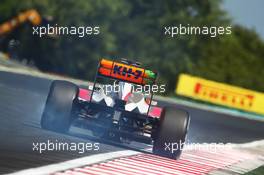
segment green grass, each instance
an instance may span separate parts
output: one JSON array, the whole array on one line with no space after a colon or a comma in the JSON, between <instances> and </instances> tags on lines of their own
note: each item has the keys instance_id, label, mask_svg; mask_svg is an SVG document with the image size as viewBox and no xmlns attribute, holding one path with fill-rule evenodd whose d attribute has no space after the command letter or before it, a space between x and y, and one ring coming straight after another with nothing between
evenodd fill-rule
<instances>
[{"instance_id":1,"label":"green grass","mask_svg":"<svg viewBox=\"0 0 264 175\"><path fill-rule=\"evenodd\" d=\"M246 175L264 175L264 166L262 166L252 171L245 174Z\"/></svg>"}]
</instances>

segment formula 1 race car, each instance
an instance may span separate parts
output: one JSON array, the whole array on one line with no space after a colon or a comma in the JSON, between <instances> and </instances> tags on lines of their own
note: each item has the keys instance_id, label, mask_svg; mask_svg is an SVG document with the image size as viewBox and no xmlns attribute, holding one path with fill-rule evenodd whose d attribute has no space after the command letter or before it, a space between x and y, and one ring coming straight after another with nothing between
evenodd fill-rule
<instances>
[{"instance_id":1,"label":"formula 1 race car","mask_svg":"<svg viewBox=\"0 0 264 175\"><path fill-rule=\"evenodd\" d=\"M180 155L185 141L190 120L188 113L170 106L161 108L157 106L157 102L153 101L153 90L150 88L156 85L157 73L147 69L142 68L140 63L126 60L116 61L101 59L98 65L96 75L93 84L90 88L81 88L71 82L56 80L52 82L41 119L41 128L59 132L67 132L72 122L76 119L81 118L86 120L87 127L95 137L107 139L117 142L125 142L134 141L149 144L153 144L152 152L157 155L173 159L177 159ZM173 149L169 149L169 145L174 145Z\"/></svg>"}]
</instances>

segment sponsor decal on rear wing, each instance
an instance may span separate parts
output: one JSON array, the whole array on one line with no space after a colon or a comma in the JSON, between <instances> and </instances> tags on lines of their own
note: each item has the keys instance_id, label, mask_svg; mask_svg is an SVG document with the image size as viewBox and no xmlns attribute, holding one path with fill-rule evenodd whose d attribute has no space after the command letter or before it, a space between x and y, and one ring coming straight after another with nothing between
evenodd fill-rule
<instances>
[{"instance_id":1,"label":"sponsor decal on rear wing","mask_svg":"<svg viewBox=\"0 0 264 175\"><path fill-rule=\"evenodd\" d=\"M126 64L104 59L102 59L99 64L98 73L99 75L129 82L142 85L151 84L149 85L154 84L157 76L157 73L150 70L145 69L135 66Z\"/></svg>"}]
</instances>

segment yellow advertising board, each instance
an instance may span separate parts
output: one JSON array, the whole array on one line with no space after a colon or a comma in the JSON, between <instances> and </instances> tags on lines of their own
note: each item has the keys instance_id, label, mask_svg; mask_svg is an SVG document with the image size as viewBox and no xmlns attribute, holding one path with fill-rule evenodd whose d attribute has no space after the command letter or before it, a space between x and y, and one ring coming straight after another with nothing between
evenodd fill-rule
<instances>
[{"instance_id":1,"label":"yellow advertising board","mask_svg":"<svg viewBox=\"0 0 264 175\"><path fill-rule=\"evenodd\" d=\"M181 74L179 78L178 84L176 89L176 93L180 95L189 97L200 100L229 107L257 113L264 114L264 93L262 93L242 88L225 84L212 81L192 76L185 74Z\"/></svg>"}]
</instances>

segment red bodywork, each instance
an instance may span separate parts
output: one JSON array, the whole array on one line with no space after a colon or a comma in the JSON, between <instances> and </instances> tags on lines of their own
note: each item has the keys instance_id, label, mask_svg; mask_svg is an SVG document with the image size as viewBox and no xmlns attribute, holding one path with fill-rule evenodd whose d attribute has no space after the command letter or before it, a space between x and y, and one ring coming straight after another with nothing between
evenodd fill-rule
<instances>
[{"instance_id":1,"label":"red bodywork","mask_svg":"<svg viewBox=\"0 0 264 175\"><path fill-rule=\"evenodd\" d=\"M79 99L86 101L90 101L92 91L86 89L80 88L79 89ZM151 117L156 118L160 118L162 112L162 108L157 106L151 106L148 114Z\"/></svg>"}]
</instances>

